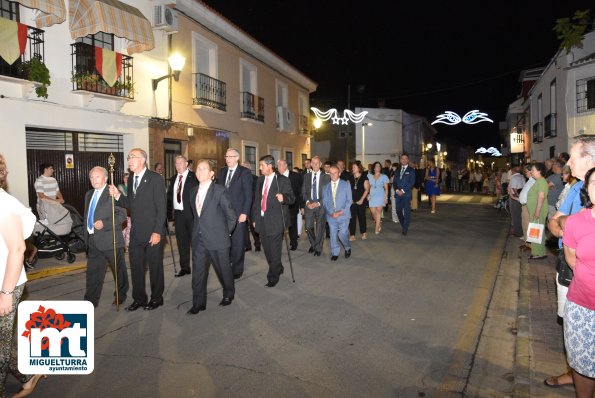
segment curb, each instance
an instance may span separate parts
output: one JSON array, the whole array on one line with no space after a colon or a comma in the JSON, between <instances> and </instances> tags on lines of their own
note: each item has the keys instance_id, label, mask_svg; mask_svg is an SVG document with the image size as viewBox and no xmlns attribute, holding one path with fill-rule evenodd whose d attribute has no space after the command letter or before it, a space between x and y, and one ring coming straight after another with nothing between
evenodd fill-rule
<instances>
[{"instance_id":1,"label":"curb","mask_svg":"<svg viewBox=\"0 0 595 398\"><path fill-rule=\"evenodd\" d=\"M513 397L526 398L530 397L531 384L530 367L530 344L531 340L529 311L530 311L529 277L528 262L522 260L522 253L517 253L520 268L519 281L519 295L517 311L517 335L515 351L515 361L513 367L514 380L513 389Z\"/></svg>"},{"instance_id":2,"label":"curb","mask_svg":"<svg viewBox=\"0 0 595 398\"><path fill-rule=\"evenodd\" d=\"M82 264L74 264L69 266L57 267L50 267L37 271L27 272L27 279L30 281L44 278L62 274L69 272L85 269L87 267L86 263Z\"/></svg>"}]
</instances>

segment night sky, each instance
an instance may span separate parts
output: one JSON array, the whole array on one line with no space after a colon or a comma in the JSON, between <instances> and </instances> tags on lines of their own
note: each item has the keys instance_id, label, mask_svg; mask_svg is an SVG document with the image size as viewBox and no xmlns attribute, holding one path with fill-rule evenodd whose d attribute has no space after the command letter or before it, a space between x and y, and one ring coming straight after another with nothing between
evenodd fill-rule
<instances>
[{"instance_id":1,"label":"night sky","mask_svg":"<svg viewBox=\"0 0 595 398\"><path fill-rule=\"evenodd\" d=\"M377 107L380 99L384 99L386 108L397 108L427 117L432 122L438 113L450 110L462 115L473 108L488 113L495 123L484 123L471 126L461 124L456 126L435 125L439 133L438 138L447 136L474 146L499 146L498 122L503 121L508 106L520 93L519 74L524 69L546 65L556 52L559 42L552 30L557 18L572 16L576 10L591 9L591 17L595 17L593 0L547 1L391 1L268 1L209 0L204 2L319 84L318 89L311 97L311 105L324 109L335 107L341 110L347 106L348 86L351 86L351 106Z\"/></svg>"}]
</instances>

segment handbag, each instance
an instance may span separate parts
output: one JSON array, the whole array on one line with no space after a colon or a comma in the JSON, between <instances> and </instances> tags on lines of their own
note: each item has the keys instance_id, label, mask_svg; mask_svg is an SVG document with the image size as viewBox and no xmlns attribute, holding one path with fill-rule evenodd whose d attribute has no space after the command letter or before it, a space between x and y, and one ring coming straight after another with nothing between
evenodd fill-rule
<instances>
[{"instance_id":1,"label":"handbag","mask_svg":"<svg viewBox=\"0 0 595 398\"><path fill-rule=\"evenodd\" d=\"M558 284L568 287L573 277L573 270L570 268L565 259L564 250L560 250L556 264L556 268L558 275Z\"/></svg>"},{"instance_id":2,"label":"handbag","mask_svg":"<svg viewBox=\"0 0 595 398\"><path fill-rule=\"evenodd\" d=\"M527 242L535 243L537 244L541 244L543 240L544 229L544 225L543 224L535 223L529 223L526 236L527 236Z\"/></svg>"}]
</instances>

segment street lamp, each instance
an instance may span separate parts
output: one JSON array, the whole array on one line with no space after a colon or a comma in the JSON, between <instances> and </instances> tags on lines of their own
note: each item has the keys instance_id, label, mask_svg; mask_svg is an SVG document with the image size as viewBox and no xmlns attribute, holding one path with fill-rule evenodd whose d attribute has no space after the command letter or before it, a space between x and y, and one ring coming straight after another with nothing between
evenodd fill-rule
<instances>
[{"instance_id":1,"label":"street lamp","mask_svg":"<svg viewBox=\"0 0 595 398\"><path fill-rule=\"evenodd\" d=\"M365 168L365 127L367 126L371 126L374 124L367 122L363 123L362 124L362 164Z\"/></svg>"},{"instance_id":2,"label":"street lamp","mask_svg":"<svg viewBox=\"0 0 595 398\"><path fill-rule=\"evenodd\" d=\"M176 82L179 81L179 77L180 73L184 66L185 62L185 57L179 54L174 54L168 58L168 62L169 66L173 73L168 74L156 79L152 79L152 85L153 91L156 91L159 82L163 80L168 78L173 77Z\"/></svg>"}]
</instances>

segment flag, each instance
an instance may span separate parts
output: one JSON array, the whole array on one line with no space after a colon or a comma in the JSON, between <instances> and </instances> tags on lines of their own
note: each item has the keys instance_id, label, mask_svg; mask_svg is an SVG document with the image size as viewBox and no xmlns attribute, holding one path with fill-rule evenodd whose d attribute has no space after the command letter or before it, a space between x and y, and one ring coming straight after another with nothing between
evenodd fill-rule
<instances>
[{"instance_id":1,"label":"flag","mask_svg":"<svg viewBox=\"0 0 595 398\"><path fill-rule=\"evenodd\" d=\"M96 69L110 87L112 87L118 79L121 74L122 68L122 54L100 47L95 47L95 63Z\"/></svg>"},{"instance_id":2,"label":"flag","mask_svg":"<svg viewBox=\"0 0 595 398\"><path fill-rule=\"evenodd\" d=\"M11 65L25 52L27 39L27 26L18 22L4 18L0 18L0 57L4 59L7 63Z\"/></svg>"}]
</instances>

